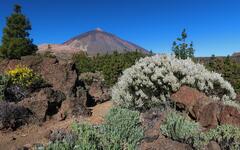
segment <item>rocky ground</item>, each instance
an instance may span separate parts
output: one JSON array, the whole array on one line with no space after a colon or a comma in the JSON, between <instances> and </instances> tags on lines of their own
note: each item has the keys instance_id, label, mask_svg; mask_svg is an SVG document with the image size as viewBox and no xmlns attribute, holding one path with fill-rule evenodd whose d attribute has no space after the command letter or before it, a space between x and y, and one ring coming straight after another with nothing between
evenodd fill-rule
<instances>
[{"instance_id":1,"label":"rocky ground","mask_svg":"<svg viewBox=\"0 0 240 150\"><path fill-rule=\"evenodd\" d=\"M13 129L4 129L0 130L0 150L13 150L25 147L26 149L37 144L47 145L51 132L59 129L68 130L73 122L89 122L93 124L101 124L104 120L104 116L112 106L110 91L103 83L103 77L97 73L85 73L78 76L73 63L53 58L37 56L28 56L21 59L23 60L5 60L0 63L0 71L3 72L20 64L30 67L44 78L50 86L42 88L31 93L19 102L15 103L11 103L11 105L23 107L31 111L31 116L26 123L26 124ZM236 107L227 105L213 100L197 90L184 85L180 90L172 95L171 99L176 105L177 109L186 111L192 119L198 121L204 130L208 130L222 124L230 124L236 126L240 126L240 111ZM162 122L164 120L165 112L161 112L157 109L152 109L141 114L141 123L145 130L144 134L144 138L139 145L139 149L144 150L186 150L193 148L189 145L172 140L160 134L159 129ZM216 150L220 149L219 145L216 142L212 141L204 148L207 150Z\"/></svg>"},{"instance_id":2,"label":"rocky ground","mask_svg":"<svg viewBox=\"0 0 240 150\"><path fill-rule=\"evenodd\" d=\"M15 131L4 131L0 132L0 149L3 150L14 150L21 147L31 147L37 144L41 144L46 145L48 142L50 133L55 130L60 129L68 130L73 122L89 122L93 124L99 124L103 122L104 118L104 117L107 112L112 106L112 105L111 101L107 101L109 102L106 102L90 108L92 110L92 114L91 117L76 117L68 118L65 120L59 121L55 119L52 119L45 122L40 125L36 124L29 124L24 126L20 128Z\"/></svg>"},{"instance_id":3,"label":"rocky ground","mask_svg":"<svg viewBox=\"0 0 240 150\"><path fill-rule=\"evenodd\" d=\"M15 149L24 145L30 145L38 143L47 143L47 134L54 129L67 128L75 121L81 122L86 121L98 124L102 122L105 114L111 107L110 97L108 88L103 85L101 77L97 74L89 73L91 74L83 74L78 78L74 64L63 60L59 60L55 58L51 58L38 56L28 56L23 58L20 60L5 60L0 63L0 71L5 72L6 70L15 68L18 64L29 67L42 76L49 85L33 92L29 94L19 102L15 103L9 103L9 105L15 107L19 106L31 111L31 115L30 120L28 117L27 125L21 126L16 129L2 129L0 132L0 149ZM9 106L4 103L0 106Z\"/></svg>"}]
</instances>

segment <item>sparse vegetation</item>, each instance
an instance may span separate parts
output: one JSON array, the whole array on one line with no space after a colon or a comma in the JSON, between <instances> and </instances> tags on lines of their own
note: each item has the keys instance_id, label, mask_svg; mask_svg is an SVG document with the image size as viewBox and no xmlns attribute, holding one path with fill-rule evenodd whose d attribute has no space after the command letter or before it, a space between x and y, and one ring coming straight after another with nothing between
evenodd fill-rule
<instances>
[{"instance_id":1,"label":"sparse vegetation","mask_svg":"<svg viewBox=\"0 0 240 150\"><path fill-rule=\"evenodd\" d=\"M3 31L2 44L0 48L0 56L4 58L15 59L15 58L19 59L22 56L29 55L35 53L37 49L37 46L32 43L32 39L29 38L29 32L27 31L31 30L31 26L29 20L22 14L20 5L15 5L13 14L9 17L7 17L6 26Z\"/></svg>"},{"instance_id":2,"label":"sparse vegetation","mask_svg":"<svg viewBox=\"0 0 240 150\"><path fill-rule=\"evenodd\" d=\"M105 83L110 86L116 83L118 79L118 77L122 74L123 70L131 66L138 60L141 58L146 56L147 55L139 52L134 52L118 53L116 52L112 54L107 54L102 56L98 55L92 58L88 57L86 53L80 53L74 56L73 59L76 65L77 71L78 69L78 74L86 72L100 72L104 75Z\"/></svg>"},{"instance_id":3,"label":"sparse vegetation","mask_svg":"<svg viewBox=\"0 0 240 150\"><path fill-rule=\"evenodd\" d=\"M142 139L143 135L143 129L140 127L139 112L128 110L126 109L114 108L110 110L110 111L106 117L106 121L103 125L95 126L87 124L73 124L73 132L77 135L77 139L73 143L75 144L71 144L68 142L66 142L66 139L54 143L54 142L49 145L49 150L58 150L54 148L63 147L67 149L78 149L105 150L105 149L109 150L130 149L128 150L136 149L138 142Z\"/></svg>"},{"instance_id":4,"label":"sparse vegetation","mask_svg":"<svg viewBox=\"0 0 240 150\"><path fill-rule=\"evenodd\" d=\"M225 58L217 58L213 56L212 56L210 60L208 61L206 61L205 66L210 70L220 73L226 80L230 82L238 94L240 91L240 75L239 77L240 71L240 64L230 58L229 56Z\"/></svg>"}]
</instances>

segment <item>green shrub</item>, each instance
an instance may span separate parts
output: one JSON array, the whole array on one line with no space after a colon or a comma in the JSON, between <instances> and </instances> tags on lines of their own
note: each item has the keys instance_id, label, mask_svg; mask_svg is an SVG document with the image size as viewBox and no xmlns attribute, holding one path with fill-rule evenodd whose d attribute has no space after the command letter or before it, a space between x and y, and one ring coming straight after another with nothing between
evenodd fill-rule
<instances>
[{"instance_id":1,"label":"green shrub","mask_svg":"<svg viewBox=\"0 0 240 150\"><path fill-rule=\"evenodd\" d=\"M147 55L139 52L132 52L120 53L114 52L113 54L109 54L103 55L102 56L98 55L94 57L88 57L87 54L83 53L76 54L73 58L74 62L75 62L78 73L78 74L86 72L100 72L104 75L105 83L110 86L117 82L118 78L122 73L123 70L131 66L135 63L135 61L140 59L141 58L146 56Z\"/></svg>"},{"instance_id":2,"label":"green shrub","mask_svg":"<svg viewBox=\"0 0 240 150\"><path fill-rule=\"evenodd\" d=\"M233 125L223 125L217 126L217 127L206 132L201 132L200 127L199 129L199 124L181 115L174 111L168 113L163 123L160 128L162 134L172 139L192 145L194 149L201 149L205 146L211 141L215 141L220 144L221 149L232 150L239 150L240 148L240 128L232 126Z\"/></svg>"},{"instance_id":3,"label":"green shrub","mask_svg":"<svg viewBox=\"0 0 240 150\"><path fill-rule=\"evenodd\" d=\"M221 125L213 129L212 129L207 132L199 134L198 138L197 136L196 138L195 136L194 147L199 148L199 146L201 147L207 144L211 141L215 141L220 144L221 149L232 150L239 150L240 148L240 128L232 126L233 125Z\"/></svg>"},{"instance_id":4,"label":"green shrub","mask_svg":"<svg viewBox=\"0 0 240 150\"><path fill-rule=\"evenodd\" d=\"M20 86L24 88L28 88L33 87L42 83L43 81L42 77L33 72L33 70L29 68L24 66L19 66L19 65L15 67L17 68L12 69L7 71L6 74L9 78L9 84L12 85L16 85Z\"/></svg>"},{"instance_id":5,"label":"green shrub","mask_svg":"<svg viewBox=\"0 0 240 150\"><path fill-rule=\"evenodd\" d=\"M240 75L239 77L240 71L240 64L235 61L228 56L229 57L223 58L221 58L211 57L211 59L205 62L205 65L208 69L222 74L222 75L226 80L230 82L236 91L237 92L239 93L240 91Z\"/></svg>"},{"instance_id":6,"label":"green shrub","mask_svg":"<svg viewBox=\"0 0 240 150\"><path fill-rule=\"evenodd\" d=\"M106 140L104 145L106 145L108 150L109 149L136 149L137 143L142 139L143 135L143 130L140 125L140 113L136 111L132 111L127 109L114 108L110 110L110 111L107 115L105 121L106 123L103 127L105 134Z\"/></svg>"},{"instance_id":7,"label":"green shrub","mask_svg":"<svg viewBox=\"0 0 240 150\"><path fill-rule=\"evenodd\" d=\"M50 143L46 149L47 150L73 150L72 146L67 142L64 140L62 141L57 141L53 143Z\"/></svg>"},{"instance_id":8,"label":"green shrub","mask_svg":"<svg viewBox=\"0 0 240 150\"><path fill-rule=\"evenodd\" d=\"M56 143L52 143L47 147L52 149L50 150L56 150L63 145L66 150L70 149L93 150L119 150L124 149L133 150L137 148L138 142L142 139L143 135L143 129L140 127L139 112L127 110L128 109L112 108L106 117L105 123L101 125L97 126L86 124L73 124L73 132L77 135L77 139L73 143L75 144L70 144L70 142L66 142L66 140L60 141Z\"/></svg>"},{"instance_id":9,"label":"green shrub","mask_svg":"<svg viewBox=\"0 0 240 150\"><path fill-rule=\"evenodd\" d=\"M73 56L73 59L75 63L78 74L80 74L86 72L95 72L94 66L92 58L88 57L86 53L81 53L83 52L79 53Z\"/></svg>"},{"instance_id":10,"label":"green shrub","mask_svg":"<svg viewBox=\"0 0 240 150\"><path fill-rule=\"evenodd\" d=\"M42 56L45 57L52 58L56 58L56 57L53 52L49 51L45 51L47 52L44 52Z\"/></svg>"},{"instance_id":11,"label":"green shrub","mask_svg":"<svg viewBox=\"0 0 240 150\"><path fill-rule=\"evenodd\" d=\"M88 72L84 73L81 73L79 76L79 80L83 81L84 83L86 88L88 89L90 85L94 82L102 82L100 83L104 84L104 79L103 75L99 72L91 73L93 72Z\"/></svg>"},{"instance_id":12,"label":"green shrub","mask_svg":"<svg viewBox=\"0 0 240 150\"><path fill-rule=\"evenodd\" d=\"M182 142L189 143L189 144L193 142L195 136L198 135L199 131L200 131L199 126L199 124L181 115L174 111L170 111L172 112L168 113L165 120L161 126L160 129L163 135L164 135L178 141Z\"/></svg>"}]
</instances>

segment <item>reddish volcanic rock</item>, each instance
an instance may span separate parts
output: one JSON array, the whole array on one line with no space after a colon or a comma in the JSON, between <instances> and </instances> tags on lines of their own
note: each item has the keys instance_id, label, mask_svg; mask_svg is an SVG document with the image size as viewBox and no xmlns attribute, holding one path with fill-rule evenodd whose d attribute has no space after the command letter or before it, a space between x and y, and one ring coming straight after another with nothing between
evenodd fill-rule
<instances>
[{"instance_id":1,"label":"reddish volcanic rock","mask_svg":"<svg viewBox=\"0 0 240 150\"><path fill-rule=\"evenodd\" d=\"M210 141L208 145L206 146L204 150L221 150L221 149L220 145L216 142L214 141Z\"/></svg>"},{"instance_id":2,"label":"reddish volcanic rock","mask_svg":"<svg viewBox=\"0 0 240 150\"><path fill-rule=\"evenodd\" d=\"M240 110L232 106L228 106L223 104L224 103L214 101L203 93L193 88L188 87L186 86L182 86L177 92L171 95L170 99L175 102L178 107L184 109L190 113L191 117L195 119L200 123L202 127L207 128L213 128L220 124L229 124L233 125L240 126Z\"/></svg>"},{"instance_id":3,"label":"reddish volcanic rock","mask_svg":"<svg viewBox=\"0 0 240 150\"><path fill-rule=\"evenodd\" d=\"M200 109L199 116L197 116L197 120L203 127L208 128L214 128L218 125L218 121L220 110L221 112L221 107L218 103L214 102L213 102L211 103L210 103L204 106Z\"/></svg>"},{"instance_id":4,"label":"reddish volcanic rock","mask_svg":"<svg viewBox=\"0 0 240 150\"><path fill-rule=\"evenodd\" d=\"M210 100L204 93L200 92L196 89L186 86L182 86L177 92L171 95L170 99L174 102L176 102L176 105L180 108L184 109L190 112L192 116L196 117L197 110L195 113L193 110L194 106L199 106L199 107Z\"/></svg>"},{"instance_id":5,"label":"reddish volcanic rock","mask_svg":"<svg viewBox=\"0 0 240 150\"><path fill-rule=\"evenodd\" d=\"M240 112L238 108L231 106L223 106L220 116L220 123L223 124L229 124L237 126L240 126Z\"/></svg>"},{"instance_id":6,"label":"reddish volcanic rock","mask_svg":"<svg viewBox=\"0 0 240 150\"><path fill-rule=\"evenodd\" d=\"M60 91L56 91L50 88L45 88L33 93L28 97L19 102L18 101L18 105L23 106L29 109L33 114L36 120L37 121L41 121L39 122L45 121L47 116L51 116L55 114L61 106L62 100L63 102L66 98L65 95L61 92Z\"/></svg>"},{"instance_id":7,"label":"reddish volcanic rock","mask_svg":"<svg viewBox=\"0 0 240 150\"><path fill-rule=\"evenodd\" d=\"M93 100L94 98L95 103L100 103L110 100L110 94L108 89L103 87L101 83L99 82L93 82L90 87L89 90L89 95L92 96Z\"/></svg>"},{"instance_id":8,"label":"reddish volcanic rock","mask_svg":"<svg viewBox=\"0 0 240 150\"><path fill-rule=\"evenodd\" d=\"M59 90L63 92L65 93L63 94L69 95L71 91L71 90L75 85L75 83L77 79L77 74L74 68L73 69L73 64L66 61L59 61L55 58L51 58L38 56L26 56L21 58L21 60L5 60L1 62L0 63L0 71L3 72L7 70L15 68L18 65L22 65L27 66L34 70L36 72L42 75L42 76L48 83L52 85L55 90Z\"/></svg>"}]
</instances>

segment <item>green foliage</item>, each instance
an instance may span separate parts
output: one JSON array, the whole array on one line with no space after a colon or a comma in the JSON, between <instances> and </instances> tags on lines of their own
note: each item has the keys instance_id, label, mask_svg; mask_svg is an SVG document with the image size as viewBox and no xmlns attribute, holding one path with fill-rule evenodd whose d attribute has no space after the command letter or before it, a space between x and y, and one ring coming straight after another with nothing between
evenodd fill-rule
<instances>
[{"instance_id":1,"label":"green foliage","mask_svg":"<svg viewBox=\"0 0 240 150\"><path fill-rule=\"evenodd\" d=\"M191 145L196 149L201 149L205 146L211 141L215 141L220 144L221 149L238 150L240 149L240 128L232 126L233 125L223 125L217 126L217 127L206 132L201 132L200 128L198 123L192 121L188 118L182 116L174 111L169 113L168 113L165 120L161 126L160 129L162 133L166 136L178 141L186 143Z\"/></svg>"},{"instance_id":2,"label":"green foliage","mask_svg":"<svg viewBox=\"0 0 240 150\"><path fill-rule=\"evenodd\" d=\"M240 128L232 126L233 125L221 125L204 133L199 133L199 136L196 136L194 142L193 146L199 149L201 147L208 144L211 141L215 141L220 144L221 149L232 150L239 150L240 148Z\"/></svg>"},{"instance_id":3,"label":"green foliage","mask_svg":"<svg viewBox=\"0 0 240 150\"><path fill-rule=\"evenodd\" d=\"M49 51L45 51L47 52L44 52L42 56L45 57L52 58L56 58L56 57L53 52Z\"/></svg>"},{"instance_id":4,"label":"green foliage","mask_svg":"<svg viewBox=\"0 0 240 150\"><path fill-rule=\"evenodd\" d=\"M74 61L79 74L81 73L88 72L101 72L104 76L104 77L106 84L110 86L117 82L118 78L122 73L122 71L131 66L135 63L135 61L147 55L139 52L133 52L119 53L115 52L111 55L107 54L102 56L98 55L95 57L91 57L93 58L88 57L87 54L83 53L76 54L73 58Z\"/></svg>"},{"instance_id":5,"label":"green foliage","mask_svg":"<svg viewBox=\"0 0 240 150\"><path fill-rule=\"evenodd\" d=\"M199 132L199 124L195 122L190 120L190 119L183 116L174 111L171 111L171 112L167 114L165 121L163 123L160 128L162 133L166 136L170 137L175 140L182 142L188 143L192 143L193 141L193 137L195 137Z\"/></svg>"},{"instance_id":6,"label":"green foliage","mask_svg":"<svg viewBox=\"0 0 240 150\"><path fill-rule=\"evenodd\" d=\"M189 58L193 58L194 56L194 51L195 51L193 47L193 42L192 42L189 44L186 43L187 34L185 28L182 32L181 37L179 38L177 38L177 40L173 42L172 49L172 50L174 53L176 57L176 58L187 59L189 56Z\"/></svg>"},{"instance_id":7,"label":"green foliage","mask_svg":"<svg viewBox=\"0 0 240 150\"><path fill-rule=\"evenodd\" d=\"M33 70L27 67L21 66L16 66L16 68L11 70L8 70L6 73L9 78L9 84L12 85L18 85L22 87L27 88L34 86L36 84L42 84L40 83L44 82L42 78L40 78L42 77L33 72Z\"/></svg>"},{"instance_id":8,"label":"green foliage","mask_svg":"<svg viewBox=\"0 0 240 150\"><path fill-rule=\"evenodd\" d=\"M87 72L85 73L81 73L79 76L79 80L83 81L86 88L87 89L89 89L91 84L94 82L98 82L102 83L103 86L104 84L104 79L103 75L99 72L91 73L93 72Z\"/></svg>"},{"instance_id":9,"label":"green foliage","mask_svg":"<svg viewBox=\"0 0 240 150\"><path fill-rule=\"evenodd\" d=\"M50 150L57 150L62 144L66 150L70 149L93 150L116 150L125 149L132 150L137 148L137 143L142 139L143 135L143 129L140 127L139 112L127 110L128 109L112 108L106 117L105 123L101 125L97 126L86 124L73 124L73 129L74 133L78 136L73 145L68 142L64 141L55 143L51 143L48 148L53 148Z\"/></svg>"},{"instance_id":10,"label":"green foliage","mask_svg":"<svg viewBox=\"0 0 240 150\"><path fill-rule=\"evenodd\" d=\"M209 70L217 72L221 74L224 78L225 79L231 83L231 84L234 88L237 93L239 93L240 91L240 75L239 77L240 71L240 64L230 58L229 56L225 58L217 58L213 56L212 56L209 61L205 62L205 65Z\"/></svg>"},{"instance_id":11,"label":"green foliage","mask_svg":"<svg viewBox=\"0 0 240 150\"><path fill-rule=\"evenodd\" d=\"M4 92L7 86L8 82L9 81L7 76L3 75L0 75L0 101L5 99Z\"/></svg>"},{"instance_id":12,"label":"green foliage","mask_svg":"<svg viewBox=\"0 0 240 150\"><path fill-rule=\"evenodd\" d=\"M105 145L109 147L106 149L132 149L136 149L136 146L138 142L142 139L143 135L143 130L140 126L140 122L139 117L140 119L140 113L136 111L132 111L127 109L114 108L110 110L110 111L107 115L105 120L106 124L102 127L104 127L105 135L106 138Z\"/></svg>"},{"instance_id":13,"label":"green foliage","mask_svg":"<svg viewBox=\"0 0 240 150\"><path fill-rule=\"evenodd\" d=\"M0 48L0 53L1 57L5 58L9 58L11 59L15 58L19 59L22 56L29 55L33 53L37 50L37 46L32 43L32 39L29 38L29 32L27 31L31 30L31 26L29 20L22 14L21 10L21 6L17 5L15 5L14 11L12 15L9 17L7 17L6 26L3 31L2 44Z\"/></svg>"},{"instance_id":14,"label":"green foliage","mask_svg":"<svg viewBox=\"0 0 240 150\"><path fill-rule=\"evenodd\" d=\"M65 141L57 141L48 145L49 146L45 149L48 150L73 150L72 146L70 145L72 144L70 144L64 140Z\"/></svg>"},{"instance_id":15,"label":"green foliage","mask_svg":"<svg viewBox=\"0 0 240 150\"><path fill-rule=\"evenodd\" d=\"M80 52L82 53L79 53L73 56L73 59L75 63L78 73L78 74L86 72L93 72L95 71L94 67L93 60L92 58L88 57L86 53Z\"/></svg>"}]
</instances>

